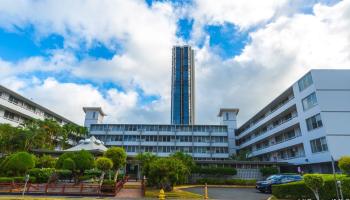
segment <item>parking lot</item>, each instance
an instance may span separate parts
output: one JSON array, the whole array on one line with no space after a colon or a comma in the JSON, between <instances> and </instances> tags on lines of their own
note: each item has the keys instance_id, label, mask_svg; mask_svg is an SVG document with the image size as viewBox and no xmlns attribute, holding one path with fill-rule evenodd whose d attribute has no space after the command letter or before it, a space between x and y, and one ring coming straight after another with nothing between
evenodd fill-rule
<instances>
[{"instance_id":1,"label":"parking lot","mask_svg":"<svg viewBox=\"0 0 350 200\"><path fill-rule=\"evenodd\" d=\"M221 199L242 200L266 200L272 195L268 194L261 193L254 188L210 188L209 186L208 191L208 195L210 199ZM188 188L182 190L204 195L204 188L202 187L194 187L192 188Z\"/></svg>"}]
</instances>

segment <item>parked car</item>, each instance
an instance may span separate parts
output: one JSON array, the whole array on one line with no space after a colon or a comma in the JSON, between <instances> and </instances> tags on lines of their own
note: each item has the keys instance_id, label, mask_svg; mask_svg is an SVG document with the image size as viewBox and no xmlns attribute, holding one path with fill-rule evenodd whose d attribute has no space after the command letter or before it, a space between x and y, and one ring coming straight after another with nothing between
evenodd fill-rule
<instances>
[{"instance_id":1,"label":"parked car","mask_svg":"<svg viewBox=\"0 0 350 200\"><path fill-rule=\"evenodd\" d=\"M297 174L275 174L277 175L272 175L268 177L265 181L257 181L256 185L256 189L260 191L261 192L271 193L272 191L272 185L281 184L298 181L302 180L302 176Z\"/></svg>"}]
</instances>

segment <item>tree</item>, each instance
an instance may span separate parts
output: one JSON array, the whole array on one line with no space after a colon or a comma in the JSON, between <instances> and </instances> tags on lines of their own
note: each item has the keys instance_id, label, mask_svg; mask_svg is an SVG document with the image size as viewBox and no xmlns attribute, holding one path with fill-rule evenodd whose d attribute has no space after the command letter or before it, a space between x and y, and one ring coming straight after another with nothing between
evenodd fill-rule
<instances>
[{"instance_id":1,"label":"tree","mask_svg":"<svg viewBox=\"0 0 350 200\"><path fill-rule=\"evenodd\" d=\"M148 179L151 184L156 184L167 191L168 191L172 190L173 186L180 183L184 183L186 179L190 174L189 170L186 165L184 165L182 161L179 160L174 158L169 157L167 158L160 158L155 160L150 164L149 179Z\"/></svg>"},{"instance_id":2,"label":"tree","mask_svg":"<svg viewBox=\"0 0 350 200\"><path fill-rule=\"evenodd\" d=\"M120 168L124 166L125 166L126 162L127 155L124 149L120 147L111 147L113 148L109 148L104 154L104 157L106 157L112 160L113 164L113 167L116 171L114 179L114 181L117 181L118 173Z\"/></svg>"},{"instance_id":3,"label":"tree","mask_svg":"<svg viewBox=\"0 0 350 200\"><path fill-rule=\"evenodd\" d=\"M74 160L76 164L76 169L80 171L81 174L83 174L85 170L92 169L94 166L94 158L92 154L85 150L80 150L82 151L76 152L74 154Z\"/></svg>"},{"instance_id":4,"label":"tree","mask_svg":"<svg viewBox=\"0 0 350 200\"><path fill-rule=\"evenodd\" d=\"M72 171L73 173L76 169L76 165L73 159L69 158L67 158L63 161L63 165L62 168L68 170Z\"/></svg>"},{"instance_id":5,"label":"tree","mask_svg":"<svg viewBox=\"0 0 350 200\"><path fill-rule=\"evenodd\" d=\"M35 156L26 152L19 152L9 156L8 161L7 159L5 164L4 162L4 169L7 170L8 174L19 176L17 175L23 175L30 169L34 168L35 164Z\"/></svg>"},{"instance_id":6,"label":"tree","mask_svg":"<svg viewBox=\"0 0 350 200\"><path fill-rule=\"evenodd\" d=\"M306 174L308 175L304 175L304 181L306 186L310 188L313 192L317 200L319 200L320 199L319 194L320 189L323 187L324 183L324 181L321 175L311 174Z\"/></svg>"},{"instance_id":7,"label":"tree","mask_svg":"<svg viewBox=\"0 0 350 200\"><path fill-rule=\"evenodd\" d=\"M151 153L147 152L143 153L139 153L136 157L136 159L140 161L142 174L147 177L149 176L150 166L151 162L152 162L158 158L157 156Z\"/></svg>"},{"instance_id":8,"label":"tree","mask_svg":"<svg viewBox=\"0 0 350 200\"><path fill-rule=\"evenodd\" d=\"M42 156L37 158L36 163L36 167L39 168L54 168L56 164L56 159L53 157L49 155L44 155Z\"/></svg>"},{"instance_id":9,"label":"tree","mask_svg":"<svg viewBox=\"0 0 350 200\"><path fill-rule=\"evenodd\" d=\"M350 156L343 156L343 158L342 156L338 162L338 166L342 171L344 173L348 175L349 177L350 173Z\"/></svg>"},{"instance_id":10,"label":"tree","mask_svg":"<svg viewBox=\"0 0 350 200\"><path fill-rule=\"evenodd\" d=\"M102 171L102 173L100 179L102 185L105 174L108 170L112 169L113 165L113 163L111 159L104 157L99 157L95 162L96 168Z\"/></svg>"},{"instance_id":11,"label":"tree","mask_svg":"<svg viewBox=\"0 0 350 200\"><path fill-rule=\"evenodd\" d=\"M17 151L21 151L25 150L25 146L26 136L24 132L18 127L14 127L9 124L0 124L0 152L4 154L7 154L12 153Z\"/></svg>"},{"instance_id":12,"label":"tree","mask_svg":"<svg viewBox=\"0 0 350 200\"><path fill-rule=\"evenodd\" d=\"M177 159L183 162L183 164L187 166L187 167L190 171L190 172L194 169L196 165L192 157L192 156L189 155L182 152L177 152L173 154L170 157Z\"/></svg>"},{"instance_id":13,"label":"tree","mask_svg":"<svg viewBox=\"0 0 350 200\"><path fill-rule=\"evenodd\" d=\"M72 152L67 152L63 154L59 156L59 157L56 163L56 169L63 169L63 164L64 160L68 159L66 158L71 158L74 162L74 153Z\"/></svg>"}]
</instances>

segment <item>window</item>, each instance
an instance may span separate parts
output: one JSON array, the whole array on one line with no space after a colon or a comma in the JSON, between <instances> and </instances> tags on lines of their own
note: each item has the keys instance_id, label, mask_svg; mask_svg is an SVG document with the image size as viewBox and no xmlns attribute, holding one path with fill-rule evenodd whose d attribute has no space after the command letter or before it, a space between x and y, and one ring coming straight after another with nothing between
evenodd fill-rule
<instances>
[{"instance_id":1,"label":"window","mask_svg":"<svg viewBox=\"0 0 350 200\"><path fill-rule=\"evenodd\" d=\"M324 137L323 137L313 140L310 141L312 153L314 153L328 151L328 147L326 142L326 138Z\"/></svg>"},{"instance_id":2,"label":"window","mask_svg":"<svg viewBox=\"0 0 350 200\"><path fill-rule=\"evenodd\" d=\"M312 131L311 130L319 128L323 126L320 114L316 114L318 115L315 115L307 119L306 120L308 131Z\"/></svg>"},{"instance_id":3,"label":"window","mask_svg":"<svg viewBox=\"0 0 350 200\"><path fill-rule=\"evenodd\" d=\"M96 112L93 112L93 119L97 118L96 117Z\"/></svg>"},{"instance_id":4,"label":"window","mask_svg":"<svg viewBox=\"0 0 350 200\"><path fill-rule=\"evenodd\" d=\"M302 100L302 103L304 111L309 109L317 105L317 100L315 92L314 92Z\"/></svg>"},{"instance_id":5,"label":"window","mask_svg":"<svg viewBox=\"0 0 350 200\"><path fill-rule=\"evenodd\" d=\"M302 91L308 87L313 84L313 82L312 77L310 72L309 72L298 81L299 91Z\"/></svg>"}]
</instances>

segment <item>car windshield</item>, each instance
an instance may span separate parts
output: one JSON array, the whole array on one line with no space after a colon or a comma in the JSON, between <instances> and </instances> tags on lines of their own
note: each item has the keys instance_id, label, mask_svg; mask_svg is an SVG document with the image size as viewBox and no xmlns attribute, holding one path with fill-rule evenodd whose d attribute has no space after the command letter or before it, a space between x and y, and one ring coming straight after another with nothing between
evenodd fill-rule
<instances>
[{"instance_id":1,"label":"car windshield","mask_svg":"<svg viewBox=\"0 0 350 200\"><path fill-rule=\"evenodd\" d=\"M281 175L272 175L270 176L266 179L267 181L272 180L276 180L281 178Z\"/></svg>"}]
</instances>

